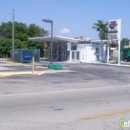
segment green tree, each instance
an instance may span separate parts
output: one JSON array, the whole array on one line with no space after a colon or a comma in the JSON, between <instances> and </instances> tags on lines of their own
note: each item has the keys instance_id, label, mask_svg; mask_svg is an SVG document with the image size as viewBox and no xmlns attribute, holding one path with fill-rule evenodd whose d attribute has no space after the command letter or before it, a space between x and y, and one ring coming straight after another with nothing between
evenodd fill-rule
<instances>
[{"instance_id":1,"label":"green tree","mask_svg":"<svg viewBox=\"0 0 130 130\"><path fill-rule=\"evenodd\" d=\"M10 53L12 49L12 40L7 38L0 38L0 57L5 57L10 56ZM16 39L14 44L14 48L17 49L21 49L22 47L22 42L20 40Z\"/></svg>"},{"instance_id":2,"label":"green tree","mask_svg":"<svg viewBox=\"0 0 130 130\"><path fill-rule=\"evenodd\" d=\"M21 23L15 22L14 25L15 29L14 33L15 39L18 39L22 41L27 41L29 37L33 37L48 36L49 34L49 32L42 28L41 28L38 26L34 24L30 24L28 27L26 24L19 22ZM10 21L6 23L4 21L0 26L0 37L7 38L12 38L12 22Z\"/></svg>"},{"instance_id":3,"label":"green tree","mask_svg":"<svg viewBox=\"0 0 130 130\"><path fill-rule=\"evenodd\" d=\"M44 54L44 48L43 44L45 43L37 42L28 41L29 36L30 37L33 37L48 36L49 32L42 28L41 28L38 26L34 24L31 24L28 26L24 23L15 22L14 25L15 28L14 35L15 40L14 38L15 44L14 42L15 49L21 49L21 48L25 49L29 48L27 49L40 49L41 53L41 56L45 55ZM6 22L1 23L0 28L0 57L3 57L3 54L5 58L5 55L9 55L12 48L12 22L10 21L5 23Z\"/></svg>"},{"instance_id":4,"label":"green tree","mask_svg":"<svg viewBox=\"0 0 130 130\"><path fill-rule=\"evenodd\" d=\"M1 57L5 57L10 53L11 47L11 40L6 38L1 38L0 41L0 49Z\"/></svg>"},{"instance_id":5,"label":"green tree","mask_svg":"<svg viewBox=\"0 0 130 130\"><path fill-rule=\"evenodd\" d=\"M15 26L14 24L15 28L15 34L14 32L15 39L18 39L22 41L27 41L28 39L28 34L27 36L28 29L26 24L19 22L21 23L15 22Z\"/></svg>"},{"instance_id":6,"label":"green tree","mask_svg":"<svg viewBox=\"0 0 130 130\"><path fill-rule=\"evenodd\" d=\"M121 48L124 48L125 45L129 45L129 39L127 38L123 38L121 41Z\"/></svg>"},{"instance_id":7,"label":"green tree","mask_svg":"<svg viewBox=\"0 0 130 130\"><path fill-rule=\"evenodd\" d=\"M103 45L102 40L104 40L108 39L108 29L107 25L108 27L108 22L105 22L101 20L97 20L97 23L93 23L95 24L91 27L94 29L99 33L99 37L101 41L101 45L102 55L102 62L103 60Z\"/></svg>"},{"instance_id":8,"label":"green tree","mask_svg":"<svg viewBox=\"0 0 130 130\"><path fill-rule=\"evenodd\" d=\"M42 58L44 55L44 43L42 42L40 42L28 40L28 49L40 49L40 54Z\"/></svg>"},{"instance_id":9,"label":"green tree","mask_svg":"<svg viewBox=\"0 0 130 130\"><path fill-rule=\"evenodd\" d=\"M14 25L15 26L14 37L16 39L18 39L22 41L27 41L28 37L27 32L27 28L26 24L15 22ZM10 38L11 40L12 36L12 22L10 21L6 23L3 22L0 27L0 36L4 38Z\"/></svg>"},{"instance_id":10,"label":"green tree","mask_svg":"<svg viewBox=\"0 0 130 130\"><path fill-rule=\"evenodd\" d=\"M30 24L28 28L28 36L31 37L37 37L44 36L48 36L49 32L48 34L48 31L47 31L42 28L41 28L38 26L34 24Z\"/></svg>"},{"instance_id":11,"label":"green tree","mask_svg":"<svg viewBox=\"0 0 130 130\"><path fill-rule=\"evenodd\" d=\"M0 37L7 38L11 38L12 36L12 24L10 20L8 23L3 22L0 27Z\"/></svg>"},{"instance_id":12,"label":"green tree","mask_svg":"<svg viewBox=\"0 0 130 130\"><path fill-rule=\"evenodd\" d=\"M48 36L49 34L49 32L45 30L44 29L39 27L40 26L36 26L35 24L30 24L28 28L28 37L35 37ZM43 42L39 42L33 41L28 40L28 49L40 49L41 58L42 57L44 56L44 43Z\"/></svg>"}]
</instances>

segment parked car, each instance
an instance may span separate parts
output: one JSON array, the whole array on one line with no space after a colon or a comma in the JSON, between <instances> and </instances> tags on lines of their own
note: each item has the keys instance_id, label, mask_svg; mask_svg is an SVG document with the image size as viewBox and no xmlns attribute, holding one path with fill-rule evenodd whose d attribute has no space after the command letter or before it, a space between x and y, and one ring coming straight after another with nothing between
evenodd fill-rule
<instances>
[{"instance_id":1,"label":"parked car","mask_svg":"<svg viewBox=\"0 0 130 130\"><path fill-rule=\"evenodd\" d=\"M129 56L125 58L122 60L126 62L130 61L130 56Z\"/></svg>"}]
</instances>

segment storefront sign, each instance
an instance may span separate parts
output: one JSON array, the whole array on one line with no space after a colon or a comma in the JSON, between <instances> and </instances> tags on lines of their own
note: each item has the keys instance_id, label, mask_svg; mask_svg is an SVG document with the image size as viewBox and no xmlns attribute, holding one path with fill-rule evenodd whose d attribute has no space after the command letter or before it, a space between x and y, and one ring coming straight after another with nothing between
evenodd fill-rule
<instances>
[{"instance_id":1,"label":"storefront sign","mask_svg":"<svg viewBox=\"0 0 130 130\"><path fill-rule=\"evenodd\" d=\"M113 42L116 43L114 44L119 43L121 36L121 20L119 19L115 20L111 20L109 21L108 34L108 40L116 40L117 41L118 39L118 42Z\"/></svg>"},{"instance_id":2,"label":"storefront sign","mask_svg":"<svg viewBox=\"0 0 130 130\"><path fill-rule=\"evenodd\" d=\"M95 48L95 54L94 52L95 55L99 55L99 48L97 48L99 47Z\"/></svg>"},{"instance_id":3,"label":"storefront sign","mask_svg":"<svg viewBox=\"0 0 130 130\"><path fill-rule=\"evenodd\" d=\"M121 36L121 19L117 19L115 20L111 20L107 23L109 23L108 26L108 44L118 44L118 64L120 64L120 52L121 44L120 46ZM107 63L109 63L109 47L108 45L107 54Z\"/></svg>"}]
</instances>

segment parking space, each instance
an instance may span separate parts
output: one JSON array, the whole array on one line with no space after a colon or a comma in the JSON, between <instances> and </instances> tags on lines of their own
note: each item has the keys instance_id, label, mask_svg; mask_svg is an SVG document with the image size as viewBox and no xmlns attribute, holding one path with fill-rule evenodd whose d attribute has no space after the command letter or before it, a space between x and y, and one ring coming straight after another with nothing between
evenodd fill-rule
<instances>
[{"instance_id":1,"label":"parking space","mask_svg":"<svg viewBox=\"0 0 130 130\"><path fill-rule=\"evenodd\" d=\"M63 67L63 71L57 70L49 70L45 67L44 69L45 63L44 65L42 62L37 65L38 66L37 71L41 71L41 74L37 75L36 74L32 75L28 73L26 75L24 74L18 74L13 76L5 77L0 78L1 86L0 84L1 94L5 93L26 93L35 92L48 91L72 89L92 88L103 87L109 87L125 85L130 84L130 76L129 67L120 67L101 65L92 64L72 63L62 63ZM28 67L22 66L8 65L10 66L6 67L11 69L10 71L16 70L17 71L30 71L31 73L31 68L29 65ZM44 67L42 68L39 67ZM7 89L10 88L12 89Z\"/></svg>"},{"instance_id":2,"label":"parking space","mask_svg":"<svg viewBox=\"0 0 130 130\"><path fill-rule=\"evenodd\" d=\"M3 72L7 70L8 71L31 71L32 69L32 64L30 63L23 63L25 64L19 63L5 62L1 62L0 60L0 72ZM40 66L35 66L36 71L37 70L40 70L42 67L42 69L46 69L46 67Z\"/></svg>"},{"instance_id":3,"label":"parking space","mask_svg":"<svg viewBox=\"0 0 130 130\"><path fill-rule=\"evenodd\" d=\"M77 129L77 128L85 130L88 129L95 129L97 125L101 130L102 128L107 130L112 129L114 130L120 126L119 122L121 118L126 118L124 119L129 120L129 111L126 109L130 108L129 102L130 100L129 96L130 90L130 76L129 67L122 67L103 65L92 64L74 63L59 63L63 65L63 70L49 70L45 67L48 63L41 62L36 64L36 66L39 66L38 70L47 73L41 73L40 75L24 74L13 75L5 77L0 77L0 114L1 118L0 123L1 129L5 130L10 129L15 129L16 127L21 130L28 128L30 130L41 129L52 129L57 130L57 124L59 129ZM12 68L11 69L23 71L31 69L27 64L21 66L11 65L6 65L2 67ZM96 115L96 117L91 119L86 118L93 116ZM95 126L90 125L94 122ZM106 114L108 116L99 116ZM31 127L27 127L29 123ZM121 113L120 110L122 111L125 113Z\"/></svg>"},{"instance_id":4,"label":"parking space","mask_svg":"<svg viewBox=\"0 0 130 130\"><path fill-rule=\"evenodd\" d=\"M17 75L30 74L38 74L36 73L42 71L47 70L47 67L40 66L36 66L35 64L35 68L33 73L32 68L32 64L30 63L26 63L24 64L20 63L16 63L5 61L1 62L3 61L0 61L0 77L4 77L13 75Z\"/></svg>"}]
</instances>

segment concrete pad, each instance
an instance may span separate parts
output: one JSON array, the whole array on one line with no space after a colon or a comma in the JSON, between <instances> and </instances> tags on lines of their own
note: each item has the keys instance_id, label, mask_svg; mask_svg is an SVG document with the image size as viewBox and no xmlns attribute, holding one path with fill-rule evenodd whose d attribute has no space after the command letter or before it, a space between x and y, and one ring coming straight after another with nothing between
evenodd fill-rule
<instances>
[{"instance_id":1,"label":"concrete pad","mask_svg":"<svg viewBox=\"0 0 130 130\"><path fill-rule=\"evenodd\" d=\"M4 71L9 70L15 70L12 68L2 67L1 65L0 70L6 70Z\"/></svg>"},{"instance_id":2,"label":"concrete pad","mask_svg":"<svg viewBox=\"0 0 130 130\"><path fill-rule=\"evenodd\" d=\"M0 66L13 66L11 64L7 63L1 63L0 61Z\"/></svg>"},{"instance_id":3,"label":"concrete pad","mask_svg":"<svg viewBox=\"0 0 130 130\"><path fill-rule=\"evenodd\" d=\"M74 72L71 70L45 70L47 71L39 72L36 74L39 76L45 74L57 73L61 72L59 73L64 72Z\"/></svg>"},{"instance_id":4,"label":"concrete pad","mask_svg":"<svg viewBox=\"0 0 130 130\"><path fill-rule=\"evenodd\" d=\"M71 70L46 70L44 71L38 71L37 74L39 76L45 74L57 73L61 72L59 73L64 72L74 72Z\"/></svg>"}]
</instances>

